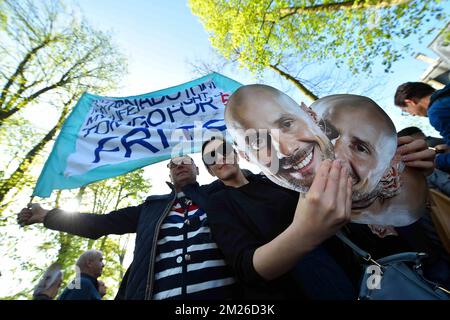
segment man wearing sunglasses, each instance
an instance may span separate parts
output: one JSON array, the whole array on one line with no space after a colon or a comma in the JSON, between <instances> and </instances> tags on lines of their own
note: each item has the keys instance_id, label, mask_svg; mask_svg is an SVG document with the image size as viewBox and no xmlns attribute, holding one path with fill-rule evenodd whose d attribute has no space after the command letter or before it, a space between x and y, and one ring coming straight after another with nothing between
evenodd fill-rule
<instances>
[{"instance_id":1,"label":"man wearing sunglasses","mask_svg":"<svg viewBox=\"0 0 450 320\"><path fill-rule=\"evenodd\" d=\"M237 154L232 145L219 137L213 137L213 138L205 142L202 147L202 160L209 173L213 176L217 177L223 183L228 186L236 187L248 183L244 173L239 167Z\"/></svg>"},{"instance_id":2,"label":"man wearing sunglasses","mask_svg":"<svg viewBox=\"0 0 450 320\"><path fill-rule=\"evenodd\" d=\"M196 181L198 169L193 160L188 156L171 158L168 166L172 192L165 195L156 195L148 197L144 203L138 206L125 208L102 215L79 213L67 213L59 209L45 210L38 204L31 204L19 213L18 222L22 225L30 225L36 223L43 223L45 227L92 239L96 239L109 234L137 233L133 261L123 280L116 299L150 300L175 299L229 299L233 297L236 289L235 282L231 270L226 265L222 255L211 236L205 208L208 196L223 186L220 182L200 187Z\"/></svg>"},{"instance_id":3,"label":"man wearing sunglasses","mask_svg":"<svg viewBox=\"0 0 450 320\"><path fill-rule=\"evenodd\" d=\"M238 158L231 145L218 137L204 143L202 149L202 158L209 173L220 178L225 188L211 195L208 213L213 236L239 280L243 283L244 297L251 299L296 299L300 298L321 299L354 299L356 295L351 282L342 269L321 244L327 238L348 221L351 205L351 181L346 170L337 162L326 161L320 168L311 192L306 198L299 198L299 193L282 187L272 182L263 175L244 174L238 164ZM344 258L350 252L342 247L338 254Z\"/></svg>"}]
</instances>

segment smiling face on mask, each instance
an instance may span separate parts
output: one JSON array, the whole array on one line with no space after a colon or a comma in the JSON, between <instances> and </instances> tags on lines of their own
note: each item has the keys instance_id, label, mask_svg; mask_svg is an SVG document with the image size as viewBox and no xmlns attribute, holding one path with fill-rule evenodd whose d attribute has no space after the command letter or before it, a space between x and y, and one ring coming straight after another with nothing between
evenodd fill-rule
<instances>
[{"instance_id":1,"label":"smiling face on mask","mask_svg":"<svg viewBox=\"0 0 450 320\"><path fill-rule=\"evenodd\" d=\"M250 161L255 164L274 182L285 187L301 192L307 192L310 186L322 160L334 158L332 146L328 138L316 123L314 113L307 108L300 106L288 96L274 88L262 85L251 85L242 87L230 98L226 111L225 118L228 130L235 141L239 150L244 152Z\"/></svg>"},{"instance_id":2,"label":"smiling face on mask","mask_svg":"<svg viewBox=\"0 0 450 320\"><path fill-rule=\"evenodd\" d=\"M397 145L397 138L395 128L392 121L378 105L369 98L355 95L334 95L319 99L310 106L323 121L327 128L326 132L333 133L331 139L333 144L336 158L343 160L348 167L353 180L353 199L354 207L365 207L379 191L377 187L384 174L390 169L392 160L395 154Z\"/></svg>"}]
</instances>

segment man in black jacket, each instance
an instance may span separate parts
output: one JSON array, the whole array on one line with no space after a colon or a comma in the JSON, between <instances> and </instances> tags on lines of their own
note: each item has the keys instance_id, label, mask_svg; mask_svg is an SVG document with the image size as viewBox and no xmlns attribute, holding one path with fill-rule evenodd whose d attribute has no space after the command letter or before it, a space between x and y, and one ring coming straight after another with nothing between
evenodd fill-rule
<instances>
[{"instance_id":1,"label":"man in black jacket","mask_svg":"<svg viewBox=\"0 0 450 320\"><path fill-rule=\"evenodd\" d=\"M321 299L356 299L356 293L350 279L321 243L334 234L349 219L351 210L351 181L345 168L337 161L332 165L328 159L319 168L318 173L307 196L299 198L299 193L282 187L272 182L263 175L244 175L237 163L237 156L231 145L220 139L214 139L204 144L202 150L203 160L209 172L220 179L225 185L224 189L212 195L209 216L213 235L237 277L243 284L246 299L296 299L300 298ZM341 245L337 255L351 257L351 252Z\"/></svg>"},{"instance_id":2,"label":"man in black jacket","mask_svg":"<svg viewBox=\"0 0 450 320\"><path fill-rule=\"evenodd\" d=\"M57 208L50 210L43 209L39 204L31 204L18 214L18 221L22 226L37 223L43 223L45 227L92 239L96 239L109 234L136 233L136 237L133 261L122 282L117 298L130 299L228 299L232 297L235 281L230 270L225 264L221 253L211 237L205 209L207 203L206 197L224 186L220 181L204 186L199 186L196 180L198 169L190 156L172 158L169 164L172 193L164 195L156 195L148 197L145 202L138 206L125 208L103 215L76 213L68 214Z\"/></svg>"}]
</instances>

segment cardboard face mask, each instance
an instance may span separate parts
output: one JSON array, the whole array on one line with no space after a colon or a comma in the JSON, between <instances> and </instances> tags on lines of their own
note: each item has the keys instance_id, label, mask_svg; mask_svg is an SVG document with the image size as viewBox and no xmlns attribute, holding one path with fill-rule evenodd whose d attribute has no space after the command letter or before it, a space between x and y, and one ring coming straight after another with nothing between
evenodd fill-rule
<instances>
[{"instance_id":1,"label":"cardboard face mask","mask_svg":"<svg viewBox=\"0 0 450 320\"><path fill-rule=\"evenodd\" d=\"M309 108L298 106L292 99L285 95L281 95L270 90L276 90L268 86L268 91L257 92L256 94L249 94L245 102L240 104L238 108L233 108L233 114L225 117L228 130L237 145L238 149L245 153L251 162L257 164L264 174L277 184L301 192L307 192L318 169L321 162L325 159L332 159L334 156L331 142L317 124Z\"/></svg>"},{"instance_id":2,"label":"cardboard face mask","mask_svg":"<svg viewBox=\"0 0 450 320\"><path fill-rule=\"evenodd\" d=\"M410 224L423 214L425 200L418 196L416 202L405 206L404 196L399 194L407 187L426 188L423 177L415 178L412 173L404 171L402 164L394 161L397 144L397 138L395 128L391 120L377 104L368 98L354 95L334 95L317 100L309 109L304 105L300 106L286 95L271 87L261 86L261 90L253 90L238 103L239 106L227 111L225 118L228 130L235 141L239 149L273 181L281 186L300 192L307 192L322 160L335 158L343 160L353 179L353 221L359 223L397 226ZM402 177L406 182L401 183Z\"/></svg>"},{"instance_id":3,"label":"cardboard face mask","mask_svg":"<svg viewBox=\"0 0 450 320\"><path fill-rule=\"evenodd\" d=\"M331 140L333 145L336 158L344 161L353 180L353 201L356 206L362 207L378 193L379 184L384 174L389 171L396 151L397 139L395 128L391 120L377 104L365 97L345 94L329 96L318 100L310 106L322 121L322 128Z\"/></svg>"},{"instance_id":4,"label":"cardboard face mask","mask_svg":"<svg viewBox=\"0 0 450 320\"><path fill-rule=\"evenodd\" d=\"M352 221L358 223L382 225L402 226L411 224L423 215L425 211L427 188L425 178L395 159L395 155L397 144L397 137L395 127L392 121L384 111L373 100L362 96L344 94L328 96L318 100L312 104L311 108L321 120L323 130L332 141L335 157L344 161L353 179L352 209Z\"/></svg>"}]
</instances>

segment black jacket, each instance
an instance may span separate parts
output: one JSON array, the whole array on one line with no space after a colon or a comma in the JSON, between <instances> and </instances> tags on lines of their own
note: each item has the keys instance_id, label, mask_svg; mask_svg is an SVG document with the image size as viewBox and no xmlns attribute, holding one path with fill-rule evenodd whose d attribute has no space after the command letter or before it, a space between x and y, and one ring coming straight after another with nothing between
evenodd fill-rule
<instances>
[{"instance_id":1,"label":"black jacket","mask_svg":"<svg viewBox=\"0 0 450 320\"><path fill-rule=\"evenodd\" d=\"M247 175L249 183L239 188L225 187L212 196L210 202L210 209L208 213L208 221L215 240L225 257L227 264L232 267L236 277L241 282L244 298L253 299L293 299L306 298L302 289L294 278L292 273L288 272L274 280L268 281L262 278L254 268L253 257L255 250L273 240L291 224L299 198L299 193L282 187L275 184L263 175ZM339 265L351 275L354 271L354 257L352 252L336 238L333 237L325 241L322 245ZM356 278L359 278L359 269L356 265L357 271ZM355 279L355 283L359 280Z\"/></svg>"},{"instance_id":2,"label":"black jacket","mask_svg":"<svg viewBox=\"0 0 450 320\"><path fill-rule=\"evenodd\" d=\"M154 280L154 265L156 254L156 245L161 224L169 212L176 198L176 192L170 183L172 190L171 194L150 196L139 206L123 208L104 215L78 213L67 215L58 209L51 210L47 215L44 221L44 226L50 229L62 231L72 234L93 239L97 239L108 234L117 234L136 233L134 256L132 263L123 280L117 298L140 300L151 300ZM212 193L222 188L223 184L218 180L208 185L200 186L196 183L182 188L185 195L207 212L207 197Z\"/></svg>"}]
</instances>

